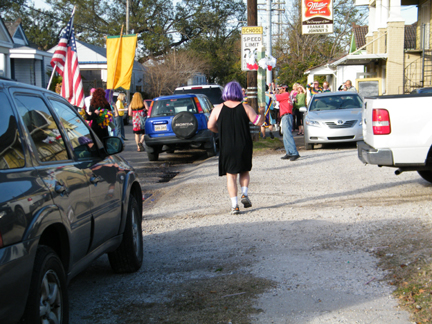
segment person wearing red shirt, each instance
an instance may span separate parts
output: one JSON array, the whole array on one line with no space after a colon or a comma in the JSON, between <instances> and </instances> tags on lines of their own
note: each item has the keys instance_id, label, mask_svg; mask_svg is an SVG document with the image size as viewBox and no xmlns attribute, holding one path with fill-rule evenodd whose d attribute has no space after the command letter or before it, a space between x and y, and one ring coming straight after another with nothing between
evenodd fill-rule
<instances>
[{"instance_id":1,"label":"person wearing red shirt","mask_svg":"<svg viewBox=\"0 0 432 324\"><path fill-rule=\"evenodd\" d=\"M287 153L280 159L288 159L291 161L297 160L300 156L297 150L294 139L292 135L293 119L292 111L293 107L293 104L290 98L290 95L287 91L287 86L285 85L281 87L281 93L274 95L275 99L279 102L281 121L282 125L283 139L284 147ZM265 95L270 96L269 93Z\"/></svg>"}]
</instances>

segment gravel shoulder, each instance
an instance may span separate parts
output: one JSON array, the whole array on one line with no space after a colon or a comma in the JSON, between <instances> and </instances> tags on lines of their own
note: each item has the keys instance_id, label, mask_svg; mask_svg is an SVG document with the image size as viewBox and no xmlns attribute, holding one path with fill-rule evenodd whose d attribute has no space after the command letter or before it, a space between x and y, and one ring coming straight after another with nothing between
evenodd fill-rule
<instances>
[{"instance_id":1,"label":"gravel shoulder","mask_svg":"<svg viewBox=\"0 0 432 324\"><path fill-rule=\"evenodd\" d=\"M401 309L392 294L395 287L389 284L392 273L391 269L380 267L380 261L375 252L384 247L397 246L398 258L408 263L417 251L400 250L411 236L418 237L420 233L431 233L431 185L414 173L393 174L394 170L362 165L353 149L326 149L301 152L302 157L294 162L280 160L281 153L254 156L249 194L254 207L242 210L239 216L228 215L230 203L226 190L226 178L217 176L217 158L175 168L180 173L168 183L148 184L147 191L154 194L144 204L143 222L145 254L143 267L138 273L127 275L113 275L106 257L99 258L90 268L73 280L69 288L71 305L71 323L410 323L409 314Z\"/></svg>"}]
</instances>

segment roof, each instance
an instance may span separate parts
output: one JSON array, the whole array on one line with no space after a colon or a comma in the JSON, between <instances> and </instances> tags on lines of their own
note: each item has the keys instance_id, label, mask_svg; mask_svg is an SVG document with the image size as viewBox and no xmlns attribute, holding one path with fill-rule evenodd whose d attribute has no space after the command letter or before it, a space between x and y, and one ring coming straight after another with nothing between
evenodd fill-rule
<instances>
[{"instance_id":1,"label":"roof","mask_svg":"<svg viewBox=\"0 0 432 324\"><path fill-rule=\"evenodd\" d=\"M348 55L349 54L343 54L343 55L333 59L331 59L322 64L311 67L304 72L304 74L306 74L311 73L309 72L315 69L319 69L317 68L323 67L327 65L331 65L334 62L339 60L344 57Z\"/></svg>"},{"instance_id":2,"label":"roof","mask_svg":"<svg viewBox=\"0 0 432 324\"><path fill-rule=\"evenodd\" d=\"M29 41L21 24L21 18L19 18L14 22L5 22L5 26L6 26L10 34L14 40L14 43L20 43L20 45L28 45Z\"/></svg>"},{"instance_id":3,"label":"roof","mask_svg":"<svg viewBox=\"0 0 432 324\"><path fill-rule=\"evenodd\" d=\"M413 23L415 24L409 25L405 25L404 42L404 49L415 49L416 47L416 39L417 31L416 33L417 26L417 22Z\"/></svg>"},{"instance_id":4,"label":"roof","mask_svg":"<svg viewBox=\"0 0 432 324\"><path fill-rule=\"evenodd\" d=\"M355 95L359 96L360 95L356 92L352 91L333 91L335 92L330 92L318 93L313 95L314 98L325 97L343 96L348 96Z\"/></svg>"},{"instance_id":5,"label":"roof","mask_svg":"<svg viewBox=\"0 0 432 324\"><path fill-rule=\"evenodd\" d=\"M76 42L86 47L100 55L106 57L106 48L95 45L90 44L79 40L76 40Z\"/></svg>"},{"instance_id":6,"label":"roof","mask_svg":"<svg viewBox=\"0 0 432 324\"><path fill-rule=\"evenodd\" d=\"M178 87L174 90L189 90L193 89L208 88L219 88L223 89L224 88L219 85L212 84L209 84L205 85L198 85L184 86Z\"/></svg>"},{"instance_id":7,"label":"roof","mask_svg":"<svg viewBox=\"0 0 432 324\"><path fill-rule=\"evenodd\" d=\"M17 29L21 23L21 17L14 22L5 22L5 25L8 30L10 35L13 37Z\"/></svg>"},{"instance_id":8,"label":"roof","mask_svg":"<svg viewBox=\"0 0 432 324\"><path fill-rule=\"evenodd\" d=\"M368 32L368 26L361 26L353 24L353 31L355 42L355 43L357 49L365 45L366 43L366 35Z\"/></svg>"},{"instance_id":9,"label":"roof","mask_svg":"<svg viewBox=\"0 0 432 324\"><path fill-rule=\"evenodd\" d=\"M193 98L199 96L204 96L203 94L199 94L192 93L188 94L179 94L164 96L158 97L153 99L154 101L165 100L176 99L189 98Z\"/></svg>"}]
</instances>

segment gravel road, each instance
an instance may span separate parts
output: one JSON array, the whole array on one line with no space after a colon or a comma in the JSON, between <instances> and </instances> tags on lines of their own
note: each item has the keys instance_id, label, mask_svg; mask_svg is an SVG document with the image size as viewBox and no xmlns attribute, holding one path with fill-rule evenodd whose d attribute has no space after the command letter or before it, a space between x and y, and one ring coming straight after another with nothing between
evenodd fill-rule
<instances>
[{"instance_id":1,"label":"gravel road","mask_svg":"<svg viewBox=\"0 0 432 324\"><path fill-rule=\"evenodd\" d=\"M431 185L413 172L395 176L392 169L365 166L358 160L355 149L324 149L300 152L301 158L294 162L281 160L282 153L254 155L249 194L254 207L241 210L241 215L229 215L230 202L226 190L226 178L217 176L217 157L187 165L172 167L180 173L167 183L143 182L143 186L152 196L144 201L143 225L145 254L143 267L138 273L127 275L113 275L106 257L100 258L70 283L71 323L322 323L410 323L409 314L401 309L392 295L393 286L388 283L389 270L378 268L379 260L373 252L384 246L405 244L407 239L430 232L431 226Z\"/></svg>"}]
</instances>

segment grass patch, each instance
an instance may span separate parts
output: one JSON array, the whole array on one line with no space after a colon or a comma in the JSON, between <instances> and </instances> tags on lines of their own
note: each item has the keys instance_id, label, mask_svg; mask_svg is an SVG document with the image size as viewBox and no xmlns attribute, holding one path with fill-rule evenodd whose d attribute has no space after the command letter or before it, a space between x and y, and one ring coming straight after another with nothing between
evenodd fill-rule
<instances>
[{"instance_id":1,"label":"grass patch","mask_svg":"<svg viewBox=\"0 0 432 324\"><path fill-rule=\"evenodd\" d=\"M431 230L425 226L418 226L415 228L409 226L397 228L396 233L391 242L387 240L387 244L374 253L380 258L379 267L388 271L388 273L384 279L391 285L395 286L394 296L398 300L400 307L410 312L413 322L418 324L423 323L432 323L432 262L431 257L432 253Z\"/></svg>"},{"instance_id":2,"label":"grass patch","mask_svg":"<svg viewBox=\"0 0 432 324\"><path fill-rule=\"evenodd\" d=\"M259 141L253 142L253 146L254 152L260 152L273 151L284 148L283 143L279 138L276 138L272 139L268 136L264 139L260 138Z\"/></svg>"},{"instance_id":3,"label":"grass patch","mask_svg":"<svg viewBox=\"0 0 432 324\"><path fill-rule=\"evenodd\" d=\"M414 264L407 266L408 268L404 276L396 277L394 282L398 287L394 293L399 300L400 305L411 313L415 323L432 323L432 264L424 265L420 267Z\"/></svg>"}]
</instances>

